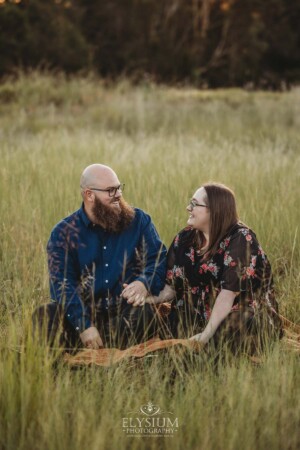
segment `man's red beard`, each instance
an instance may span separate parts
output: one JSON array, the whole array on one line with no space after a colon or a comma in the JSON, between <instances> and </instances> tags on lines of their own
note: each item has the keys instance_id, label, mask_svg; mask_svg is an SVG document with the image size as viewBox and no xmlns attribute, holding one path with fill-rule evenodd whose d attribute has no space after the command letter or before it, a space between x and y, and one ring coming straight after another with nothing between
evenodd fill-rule
<instances>
[{"instance_id":1,"label":"man's red beard","mask_svg":"<svg viewBox=\"0 0 300 450\"><path fill-rule=\"evenodd\" d=\"M113 233L119 233L126 229L130 224L135 216L135 212L133 208L122 198L120 198L119 203L119 208L112 206L107 206L102 203L98 198L95 198L94 204L92 208L92 213L97 223L103 227L107 231ZM117 200L112 198L112 202Z\"/></svg>"}]
</instances>

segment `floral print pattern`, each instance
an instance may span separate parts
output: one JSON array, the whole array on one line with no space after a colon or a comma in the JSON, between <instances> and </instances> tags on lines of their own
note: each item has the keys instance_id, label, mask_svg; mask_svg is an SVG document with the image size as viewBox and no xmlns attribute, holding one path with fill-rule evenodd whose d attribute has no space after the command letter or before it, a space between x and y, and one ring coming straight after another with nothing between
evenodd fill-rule
<instances>
[{"instance_id":1,"label":"floral print pattern","mask_svg":"<svg viewBox=\"0 0 300 450\"><path fill-rule=\"evenodd\" d=\"M217 276L219 269L217 265L211 262L209 264L205 263L201 264L199 270L199 274L201 274L205 273L209 271L210 273L216 277L218 277Z\"/></svg>"},{"instance_id":2,"label":"floral print pattern","mask_svg":"<svg viewBox=\"0 0 300 450\"><path fill-rule=\"evenodd\" d=\"M168 263L167 282L175 287L177 300L174 305L182 308L188 302L188 298L191 297L195 312L201 319L204 324L208 321L216 298L221 289L225 289L240 293L234 299L233 312L245 306L255 309L259 308L262 303L270 303L275 311L279 310L274 296L273 289L271 267L265 253L257 240L254 232L238 222L221 241L215 254L209 260L204 260L197 249L196 245L192 243L195 232L189 226L183 230L175 237L168 253Z\"/></svg>"},{"instance_id":3,"label":"floral print pattern","mask_svg":"<svg viewBox=\"0 0 300 450\"><path fill-rule=\"evenodd\" d=\"M195 262L195 249L192 247L190 247L189 252L186 253L186 256L189 257L193 265Z\"/></svg>"},{"instance_id":4,"label":"floral print pattern","mask_svg":"<svg viewBox=\"0 0 300 450\"><path fill-rule=\"evenodd\" d=\"M230 255L230 254L227 250L224 255L224 264L225 266L229 266L233 267L237 264L236 263Z\"/></svg>"},{"instance_id":5,"label":"floral print pattern","mask_svg":"<svg viewBox=\"0 0 300 450\"><path fill-rule=\"evenodd\" d=\"M250 229L246 228L242 228L238 230L240 231L239 232L243 234L245 237L246 241L251 243L251 244L253 243L253 239L251 234Z\"/></svg>"}]
</instances>

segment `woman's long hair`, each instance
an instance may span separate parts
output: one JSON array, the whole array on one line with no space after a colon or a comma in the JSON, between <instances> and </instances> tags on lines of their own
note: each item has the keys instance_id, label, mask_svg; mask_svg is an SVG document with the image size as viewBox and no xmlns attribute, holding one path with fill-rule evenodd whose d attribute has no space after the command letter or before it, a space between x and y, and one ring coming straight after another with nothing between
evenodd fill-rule
<instances>
[{"instance_id":1,"label":"woman's long hair","mask_svg":"<svg viewBox=\"0 0 300 450\"><path fill-rule=\"evenodd\" d=\"M206 192L206 197L205 201L210 211L210 221L208 250L205 252L204 259L208 259L216 253L219 243L222 239L230 230L234 226L240 221L237 212L235 196L233 191L225 185L217 183L207 183L202 185ZM204 234L200 231L198 231L195 236L197 244L202 246L205 241Z\"/></svg>"}]
</instances>

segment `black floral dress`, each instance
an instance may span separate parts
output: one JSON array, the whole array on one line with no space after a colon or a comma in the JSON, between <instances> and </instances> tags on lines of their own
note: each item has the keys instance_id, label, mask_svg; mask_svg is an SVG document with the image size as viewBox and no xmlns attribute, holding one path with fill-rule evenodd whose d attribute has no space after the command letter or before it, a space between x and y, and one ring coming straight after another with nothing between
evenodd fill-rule
<instances>
[{"instance_id":1,"label":"black floral dress","mask_svg":"<svg viewBox=\"0 0 300 450\"><path fill-rule=\"evenodd\" d=\"M170 247L168 254L168 263L167 282L175 287L176 297L172 305L172 312L170 316L172 335L189 337L203 331L209 319L216 299L220 291L224 289L239 293L236 297L230 314L221 325L214 338L220 337L220 331L230 336L241 336L245 334L258 334L258 327L281 334L281 324L278 314L278 306L274 294L271 267L266 255L256 238L255 232L238 222L219 243L215 254L210 258L205 260L195 244L195 232L189 226L177 234ZM264 324L262 325L262 317L264 317Z\"/></svg>"}]
</instances>

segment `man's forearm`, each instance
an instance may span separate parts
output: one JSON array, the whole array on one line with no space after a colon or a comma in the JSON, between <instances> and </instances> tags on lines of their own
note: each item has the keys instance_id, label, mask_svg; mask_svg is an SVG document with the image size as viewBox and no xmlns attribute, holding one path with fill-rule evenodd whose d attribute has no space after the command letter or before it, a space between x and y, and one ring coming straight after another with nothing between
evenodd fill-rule
<instances>
[{"instance_id":1,"label":"man's forearm","mask_svg":"<svg viewBox=\"0 0 300 450\"><path fill-rule=\"evenodd\" d=\"M70 283L58 280L57 277L53 277L50 281L50 293L52 300L60 304L63 309L65 316L68 321L76 331L83 331L91 326L90 314L83 302L77 293L75 287Z\"/></svg>"},{"instance_id":2,"label":"man's forearm","mask_svg":"<svg viewBox=\"0 0 300 450\"><path fill-rule=\"evenodd\" d=\"M78 286L80 278L80 274L77 269L74 255L72 255L72 251L69 247L69 235L65 235L67 230L63 229L58 232L52 233L47 245L48 263L50 282L50 295L52 300L58 303L62 306L66 318L76 331L82 332L91 326L90 316L89 312L78 294Z\"/></svg>"}]
</instances>

